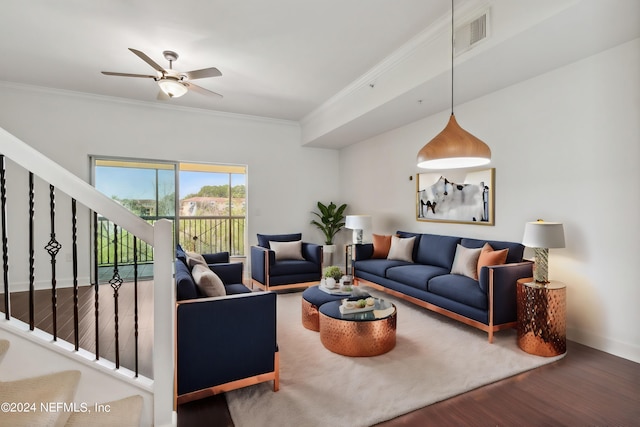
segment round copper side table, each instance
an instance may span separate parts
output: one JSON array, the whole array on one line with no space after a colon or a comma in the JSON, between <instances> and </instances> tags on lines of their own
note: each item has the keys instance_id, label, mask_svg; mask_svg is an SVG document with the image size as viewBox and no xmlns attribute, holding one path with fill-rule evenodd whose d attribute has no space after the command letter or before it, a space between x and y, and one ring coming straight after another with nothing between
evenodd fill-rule
<instances>
[{"instance_id":1,"label":"round copper side table","mask_svg":"<svg viewBox=\"0 0 640 427\"><path fill-rule=\"evenodd\" d=\"M341 314L339 309L341 301L328 302L319 307L319 319L320 339L325 348L335 353L347 356L366 357L380 355L390 351L396 346L396 335L397 313L395 305L381 300L376 300L376 305L374 311L352 314Z\"/></svg>"},{"instance_id":2,"label":"round copper side table","mask_svg":"<svg viewBox=\"0 0 640 427\"><path fill-rule=\"evenodd\" d=\"M555 280L545 284L534 282L532 278L517 280L517 334L518 346L527 353L548 357L560 355L566 353L566 284Z\"/></svg>"}]
</instances>

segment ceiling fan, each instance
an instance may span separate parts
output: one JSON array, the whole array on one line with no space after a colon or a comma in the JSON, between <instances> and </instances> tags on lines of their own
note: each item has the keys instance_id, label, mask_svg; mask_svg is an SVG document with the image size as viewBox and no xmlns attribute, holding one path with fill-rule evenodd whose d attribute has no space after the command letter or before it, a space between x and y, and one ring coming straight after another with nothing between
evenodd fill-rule
<instances>
[{"instance_id":1,"label":"ceiling fan","mask_svg":"<svg viewBox=\"0 0 640 427\"><path fill-rule=\"evenodd\" d=\"M214 95L222 98L222 95L194 84L191 80L204 78L221 76L222 74L218 69L214 67L186 72L182 72L172 69L172 63L178 59L178 53L168 50L163 52L164 58L170 62L168 71L159 65L143 52L130 48L128 49L157 71L157 75L149 75L125 73L102 71L102 74L113 76L148 78L154 79L157 82L161 89L158 95L158 100L164 100L179 97L183 95L190 89L206 95Z\"/></svg>"}]
</instances>

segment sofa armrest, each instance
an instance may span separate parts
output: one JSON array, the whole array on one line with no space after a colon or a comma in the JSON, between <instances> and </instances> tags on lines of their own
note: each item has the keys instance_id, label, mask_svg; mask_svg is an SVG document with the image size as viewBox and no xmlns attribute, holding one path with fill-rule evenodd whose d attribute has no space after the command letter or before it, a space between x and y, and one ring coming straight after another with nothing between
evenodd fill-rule
<instances>
[{"instance_id":1,"label":"sofa armrest","mask_svg":"<svg viewBox=\"0 0 640 427\"><path fill-rule=\"evenodd\" d=\"M302 254L305 259L314 263L321 267L322 264L322 245L315 244L311 243L302 242Z\"/></svg>"},{"instance_id":2,"label":"sofa armrest","mask_svg":"<svg viewBox=\"0 0 640 427\"><path fill-rule=\"evenodd\" d=\"M516 288L516 281L521 278L532 277L533 266L533 262L529 261L525 261L520 263L512 263L494 266L483 267L481 271L480 280L481 288L483 283L487 283L487 292L490 292L492 281L493 309L493 323L497 324L513 322L517 320L516 303L517 305Z\"/></svg>"},{"instance_id":3,"label":"sofa armrest","mask_svg":"<svg viewBox=\"0 0 640 427\"><path fill-rule=\"evenodd\" d=\"M229 263L230 259L229 252L217 252L219 253L206 254L202 254L202 255L205 260L207 264L224 263Z\"/></svg>"},{"instance_id":4,"label":"sofa armrest","mask_svg":"<svg viewBox=\"0 0 640 427\"><path fill-rule=\"evenodd\" d=\"M370 259L373 255L373 243L366 243L364 244L354 244L354 260L357 261L361 260Z\"/></svg>"},{"instance_id":5,"label":"sofa armrest","mask_svg":"<svg viewBox=\"0 0 640 427\"><path fill-rule=\"evenodd\" d=\"M225 285L243 283L243 263L239 262L233 263L224 263L208 264L209 268L217 275L218 275Z\"/></svg>"},{"instance_id":6,"label":"sofa armrest","mask_svg":"<svg viewBox=\"0 0 640 427\"><path fill-rule=\"evenodd\" d=\"M276 294L269 292L256 292L248 294L241 294L222 297L203 298L178 302L176 312L177 354L176 358L177 374L177 394L181 395L237 380L274 371L274 355L277 350L276 335Z\"/></svg>"},{"instance_id":7,"label":"sofa armrest","mask_svg":"<svg viewBox=\"0 0 640 427\"><path fill-rule=\"evenodd\" d=\"M268 268L275 260L275 254L272 250L259 246L251 246L251 278L263 284L267 284ZM270 264L264 264L268 258Z\"/></svg>"}]
</instances>

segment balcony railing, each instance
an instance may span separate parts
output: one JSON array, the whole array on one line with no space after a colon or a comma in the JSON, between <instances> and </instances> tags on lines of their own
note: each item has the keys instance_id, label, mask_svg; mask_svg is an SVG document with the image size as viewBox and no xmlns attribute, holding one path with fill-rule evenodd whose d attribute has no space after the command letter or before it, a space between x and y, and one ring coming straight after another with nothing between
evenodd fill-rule
<instances>
[{"instance_id":1,"label":"balcony railing","mask_svg":"<svg viewBox=\"0 0 640 427\"><path fill-rule=\"evenodd\" d=\"M201 253L213 253L225 251L229 252L231 256L245 256L244 237L246 221L245 216L183 216L179 218L178 240L185 250ZM97 267L110 267L114 265L124 266L134 264L134 237L126 230L119 227L114 227L112 222L106 218L99 216L96 240L97 248ZM153 263L153 248L144 242L138 242L137 253L137 260L139 264ZM160 218L143 216L142 219L152 225Z\"/></svg>"}]
</instances>

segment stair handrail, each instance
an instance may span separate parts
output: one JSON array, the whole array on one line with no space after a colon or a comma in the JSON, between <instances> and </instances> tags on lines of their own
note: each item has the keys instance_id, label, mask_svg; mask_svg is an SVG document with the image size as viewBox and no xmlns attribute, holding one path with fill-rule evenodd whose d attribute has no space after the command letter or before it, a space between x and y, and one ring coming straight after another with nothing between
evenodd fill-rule
<instances>
[{"instance_id":1,"label":"stair handrail","mask_svg":"<svg viewBox=\"0 0 640 427\"><path fill-rule=\"evenodd\" d=\"M152 245L154 241L153 227L142 219L97 190L88 183L47 157L4 129L0 127L0 152L25 169L31 171L42 179L81 203L88 208L110 219L118 218L118 224L144 241Z\"/></svg>"}]
</instances>

